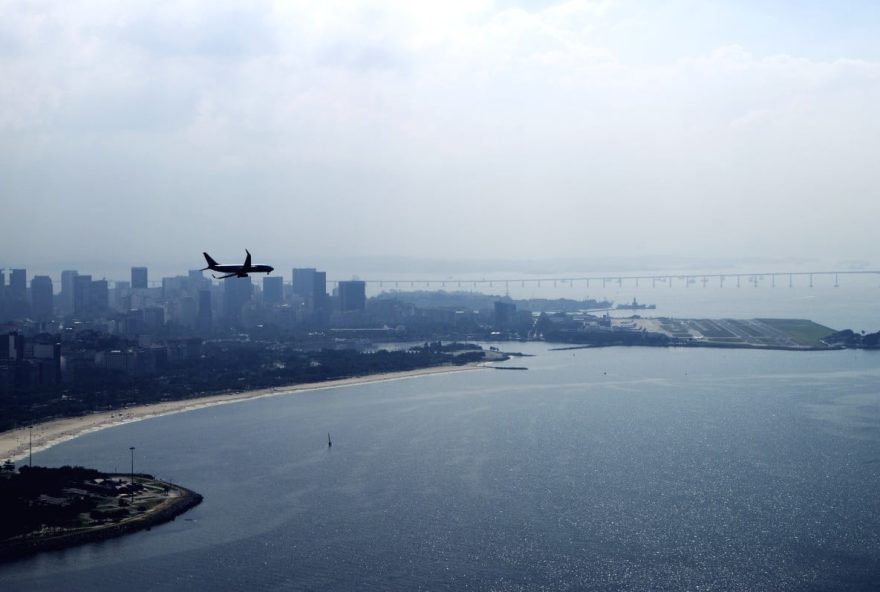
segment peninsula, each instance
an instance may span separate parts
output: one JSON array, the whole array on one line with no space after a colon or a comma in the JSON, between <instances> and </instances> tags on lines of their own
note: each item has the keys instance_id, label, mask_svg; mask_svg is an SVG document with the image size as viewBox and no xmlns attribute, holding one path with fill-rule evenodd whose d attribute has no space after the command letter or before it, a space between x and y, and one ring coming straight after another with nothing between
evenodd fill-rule
<instances>
[{"instance_id":1,"label":"peninsula","mask_svg":"<svg viewBox=\"0 0 880 592\"><path fill-rule=\"evenodd\" d=\"M184 487L156 479L149 474L109 474L81 467L48 468L23 466L16 472L8 462L0 472L0 509L4 518L0 521L0 562L6 561L48 550L53 550L106 539L141 530L169 521L202 502L202 496Z\"/></svg>"}]
</instances>

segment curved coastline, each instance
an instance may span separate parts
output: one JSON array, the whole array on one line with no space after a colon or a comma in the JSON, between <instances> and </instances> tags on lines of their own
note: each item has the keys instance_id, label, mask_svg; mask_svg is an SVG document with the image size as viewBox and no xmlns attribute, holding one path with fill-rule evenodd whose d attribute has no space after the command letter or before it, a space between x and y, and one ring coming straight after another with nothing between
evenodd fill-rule
<instances>
[{"instance_id":1,"label":"curved coastline","mask_svg":"<svg viewBox=\"0 0 880 592\"><path fill-rule=\"evenodd\" d=\"M266 397L288 395L303 392L344 387L370 383L413 378L435 374L467 371L486 367L476 363L459 366L439 366L407 371L360 376L315 383L305 383L286 386L185 399L131 407L68 418L62 418L36 424L32 428L32 451L38 452L85 434L137 421L219 405L241 402ZM28 457L30 445L30 427L22 427L0 433L0 463L6 460L19 461Z\"/></svg>"}]
</instances>

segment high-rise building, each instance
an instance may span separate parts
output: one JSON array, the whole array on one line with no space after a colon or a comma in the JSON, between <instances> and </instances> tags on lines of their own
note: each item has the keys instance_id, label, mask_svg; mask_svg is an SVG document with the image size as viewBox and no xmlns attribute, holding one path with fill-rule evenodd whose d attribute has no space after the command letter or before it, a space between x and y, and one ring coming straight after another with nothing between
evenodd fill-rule
<instances>
[{"instance_id":1,"label":"high-rise building","mask_svg":"<svg viewBox=\"0 0 880 592\"><path fill-rule=\"evenodd\" d=\"M119 311L126 311L132 308L131 295L131 286L129 281L116 281L111 291L111 307Z\"/></svg>"},{"instance_id":2,"label":"high-rise building","mask_svg":"<svg viewBox=\"0 0 880 592\"><path fill-rule=\"evenodd\" d=\"M92 279L91 275L77 275L73 277L73 314L80 316L90 314L92 309L91 296Z\"/></svg>"},{"instance_id":3,"label":"high-rise building","mask_svg":"<svg viewBox=\"0 0 880 592\"><path fill-rule=\"evenodd\" d=\"M313 268L293 268L293 293L301 297L305 303L306 309L310 312L318 312L323 311L326 307L326 272L320 272Z\"/></svg>"},{"instance_id":4,"label":"high-rise building","mask_svg":"<svg viewBox=\"0 0 880 592\"><path fill-rule=\"evenodd\" d=\"M151 333L155 333L159 331L164 327L165 321L165 311L162 307L156 306L151 306L144 309L144 324L147 331Z\"/></svg>"},{"instance_id":5,"label":"high-rise building","mask_svg":"<svg viewBox=\"0 0 880 592\"><path fill-rule=\"evenodd\" d=\"M205 333L210 331L212 326L212 305L211 292L206 289L199 291L198 309L197 316L197 327L199 331Z\"/></svg>"},{"instance_id":6,"label":"high-rise building","mask_svg":"<svg viewBox=\"0 0 880 592\"><path fill-rule=\"evenodd\" d=\"M188 270L188 288L193 295L196 295L200 290L210 289L211 281L203 275L203 270Z\"/></svg>"},{"instance_id":7,"label":"high-rise building","mask_svg":"<svg viewBox=\"0 0 880 592\"><path fill-rule=\"evenodd\" d=\"M312 297L312 310L317 313L323 313L327 308L326 272L316 272L314 275Z\"/></svg>"},{"instance_id":8,"label":"high-rise building","mask_svg":"<svg viewBox=\"0 0 880 592\"><path fill-rule=\"evenodd\" d=\"M33 278L31 282L31 293L32 313L37 320L45 320L49 319L54 315L53 296L53 285L50 277L40 275Z\"/></svg>"},{"instance_id":9,"label":"high-rise building","mask_svg":"<svg viewBox=\"0 0 880 592\"><path fill-rule=\"evenodd\" d=\"M71 314L74 310L74 279L79 273L75 270L63 270L61 276L60 307L62 314Z\"/></svg>"},{"instance_id":10,"label":"high-rise building","mask_svg":"<svg viewBox=\"0 0 880 592\"><path fill-rule=\"evenodd\" d=\"M27 300L27 274L26 269L12 269L11 272L8 293L9 298L15 301L19 301L23 302Z\"/></svg>"},{"instance_id":11,"label":"high-rise building","mask_svg":"<svg viewBox=\"0 0 880 592\"><path fill-rule=\"evenodd\" d=\"M179 305L176 309L175 320L184 327L193 328L196 326L198 309L196 299L188 295L179 300Z\"/></svg>"},{"instance_id":12,"label":"high-rise building","mask_svg":"<svg viewBox=\"0 0 880 592\"><path fill-rule=\"evenodd\" d=\"M148 271L147 267L131 267L131 285L132 289L146 289L148 286Z\"/></svg>"},{"instance_id":13,"label":"high-rise building","mask_svg":"<svg viewBox=\"0 0 880 592\"><path fill-rule=\"evenodd\" d=\"M108 281L104 279L92 281L90 292L91 306L91 312L98 314L104 314L109 308L109 288Z\"/></svg>"},{"instance_id":14,"label":"high-rise building","mask_svg":"<svg viewBox=\"0 0 880 592\"><path fill-rule=\"evenodd\" d=\"M365 281L353 280L351 281L340 281L338 285L338 290L339 308L341 312L361 311L365 310L366 301L365 290Z\"/></svg>"},{"instance_id":15,"label":"high-rise building","mask_svg":"<svg viewBox=\"0 0 880 592\"><path fill-rule=\"evenodd\" d=\"M228 320L236 321L240 320L242 307L250 300L252 292L252 285L251 276L245 277L233 277L223 280L224 284L224 315Z\"/></svg>"},{"instance_id":16,"label":"high-rise building","mask_svg":"<svg viewBox=\"0 0 880 592\"><path fill-rule=\"evenodd\" d=\"M313 296L314 290L314 277L316 273L316 268L294 268L292 271L292 288L294 294L300 296L308 305L309 299Z\"/></svg>"},{"instance_id":17,"label":"high-rise building","mask_svg":"<svg viewBox=\"0 0 880 592\"><path fill-rule=\"evenodd\" d=\"M123 324L123 333L130 338L140 335L144 330L144 312L140 309L132 309L125 312L122 320Z\"/></svg>"},{"instance_id":18,"label":"high-rise building","mask_svg":"<svg viewBox=\"0 0 880 592\"><path fill-rule=\"evenodd\" d=\"M283 301L283 278L279 276L273 277L263 277L263 302L266 304L281 304Z\"/></svg>"},{"instance_id":19,"label":"high-rise building","mask_svg":"<svg viewBox=\"0 0 880 592\"><path fill-rule=\"evenodd\" d=\"M187 292L189 284L189 276L176 276L172 277L162 277L162 298L169 300L173 300L183 297Z\"/></svg>"}]
</instances>

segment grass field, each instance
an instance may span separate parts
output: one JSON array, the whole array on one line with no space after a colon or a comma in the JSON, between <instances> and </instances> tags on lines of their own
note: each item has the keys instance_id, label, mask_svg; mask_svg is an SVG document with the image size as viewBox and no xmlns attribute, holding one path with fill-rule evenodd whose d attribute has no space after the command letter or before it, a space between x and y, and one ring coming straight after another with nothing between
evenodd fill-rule
<instances>
[{"instance_id":1,"label":"grass field","mask_svg":"<svg viewBox=\"0 0 880 592\"><path fill-rule=\"evenodd\" d=\"M807 346L821 346L820 339L829 335L835 332L835 330L806 319L765 319L755 319L765 324L788 335L800 344Z\"/></svg>"}]
</instances>

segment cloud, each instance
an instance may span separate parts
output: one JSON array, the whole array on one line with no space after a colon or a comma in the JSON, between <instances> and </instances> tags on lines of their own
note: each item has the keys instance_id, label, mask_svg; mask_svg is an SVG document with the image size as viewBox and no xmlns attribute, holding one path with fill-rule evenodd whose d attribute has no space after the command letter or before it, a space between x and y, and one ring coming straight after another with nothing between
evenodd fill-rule
<instances>
[{"instance_id":1,"label":"cloud","mask_svg":"<svg viewBox=\"0 0 880 592\"><path fill-rule=\"evenodd\" d=\"M471 247L445 244L449 227L481 240L485 256L554 256L579 250L626 249L632 235L666 252L687 253L698 242L724 253L799 252L829 225L847 226L850 238L838 241L841 249L857 250L874 232L866 221L880 214L876 200L865 200L880 180L871 159L880 147L880 64L867 58L816 59L795 51L766 54L719 38L708 50L639 60L632 56L689 33L701 23L680 24L675 13L653 23L627 2L266 2L81 2L7 3L0 45L0 188L15 211L25 216L36 194L51 211L52 201L73 196L81 207L57 206L64 216L2 239L37 245L30 237L69 237L77 211L100 211L113 224L122 224L149 202L162 205L141 218L178 235L236 229L213 212L242 203L268 217L255 237L289 236L291 220L313 219L292 238L296 247L342 255L349 249L384 254L417 247L425 257L439 243L465 257ZM650 45L629 37L634 28L654 27ZM185 203L185 215L175 217L174 208Z\"/></svg>"},{"instance_id":2,"label":"cloud","mask_svg":"<svg viewBox=\"0 0 880 592\"><path fill-rule=\"evenodd\" d=\"M121 45L131 44L157 57L197 57L213 59L233 59L270 53L275 50L271 27L266 21L268 15L260 10L252 10L212 4L202 4L199 9L194 11L186 5L160 4L132 18L128 18L121 22L107 23L101 35Z\"/></svg>"}]
</instances>

